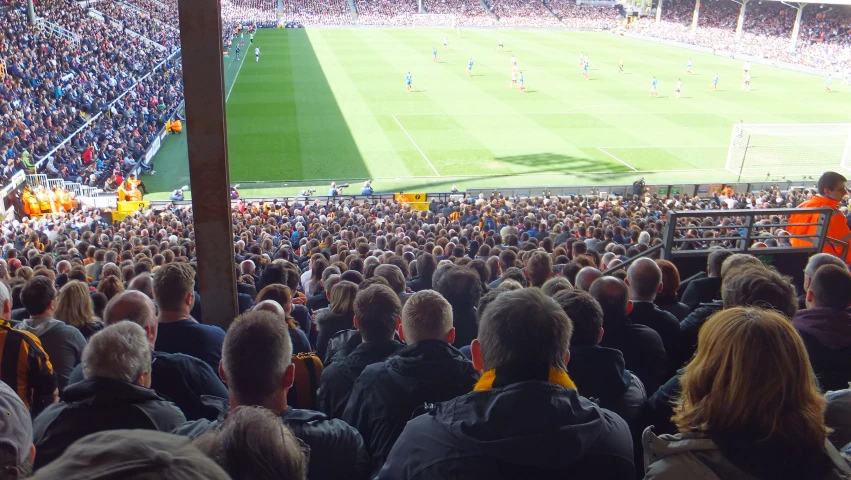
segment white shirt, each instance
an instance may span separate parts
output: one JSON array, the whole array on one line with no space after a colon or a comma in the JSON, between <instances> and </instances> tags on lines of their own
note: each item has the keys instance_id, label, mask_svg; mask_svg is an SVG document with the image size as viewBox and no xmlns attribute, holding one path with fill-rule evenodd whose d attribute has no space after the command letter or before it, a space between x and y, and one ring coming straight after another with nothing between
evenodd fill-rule
<instances>
[{"instance_id":1,"label":"white shirt","mask_svg":"<svg viewBox=\"0 0 851 480\"><path fill-rule=\"evenodd\" d=\"M260 50L258 46L256 49L255 47L255 54L259 56L260 54Z\"/></svg>"}]
</instances>

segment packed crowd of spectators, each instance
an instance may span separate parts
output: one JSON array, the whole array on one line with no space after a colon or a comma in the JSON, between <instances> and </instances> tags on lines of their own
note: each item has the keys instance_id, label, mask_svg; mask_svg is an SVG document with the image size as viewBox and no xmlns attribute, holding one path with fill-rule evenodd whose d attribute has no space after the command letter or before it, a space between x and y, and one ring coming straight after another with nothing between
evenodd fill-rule
<instances>
[{"instance_id":1,"label":"packed crowd of spectators","mask_svg":"<svg viewBox=\"0 0 851 480\"><path fill-rule=\"evenodd\" d=\"M846 453L851 452L851 333L851 275L843 259L824 253L809 257L799 287L756 256L731 252L722 241L708 246L707 275L683 286L675 263L646 257L620 265L658 241L670 210L718 210L708 221L720 233L742 226L740 219L723 213L730 208L796 205L822 195L848 205L842 176L826 173L816 191L660 199L644 194L623 198L476 198L434 203L422 213L390 200L374 204L341 197L330 201L237 202L231 212L239 313L227 330L205 323L204 304L195 281L198 260L191 208L174 206L139 212L113 225L103 224L98 211L80 211L0 224L0 343L9 354L0 357L0 468L20 479L35 469L35 478L107 478L103 472L122 472L122 479L368 479L582 478L676 480L691 478L756 479L844 478L851 469Z\"/></svg>"},{"instance_id":2,"label":"packed crowd of spectators","mask_svg":"<svg viewBox=\"0 0 851 480\"><path fill-rule=\"evenodd\" d=\"M578 5L574 0L546 0L544 3L559 17L562 27L573 28L596 29L607 29L617 27L622 21L622 19L615 9L609 6Z\"/></svg>"},{"instance_id":3,"label":"packed crowd of spectators","mask_svg":"<svg viewBox=\"0 0 851 480\"><path fill-rule=\"evenodd\" d=\"M513 0L489 0L489 4L492 11L499 19L499 24L504 26L517 27L554 27L559 26L559 19L553 15L542 2L535 1Z\"/></svg>"},{"instance_id":4,"label":"packed crowd of spectators","mask_svg":"<svg viewBox=\"0 0 851 480\"><path fill-rule=\"evenodd\" d=\"M413 15L418 13L418 6L416 1L412 0L356 0L355 4L358 16L358 23L366 25L377 25L410 26L413 22Z\"/></svg>"},{"instance_id":5,"label":"packed crowd of spectators","mask_svg":"<svg viewBox=\"0 0 851 480\"><path fill-rule=\"evenodd\" d=\"M128 3L145 12L152 18L164 24L176 27L178 24L178 12L176 0L127 0Z\"/></svg>"},{"instance_id":6,"label":"packed crowd of spectators","mask_svg":"<svg viewBox=\"0 0 851 480\"><path fill-rule=\"evenodd\" d=\"M482 4L480 0L431 0L423 2L428 13L433 14L454 14L458 23L464 26L493 26L497 24L496 19Z\"/></svg>"},{"instance_id":7,"label":"packed crowd of spectators","mask_svg":"<svg viewBox=\"0 0 851 480\"><path fill-rule=\"evenodd\" d=\"M169 54L179 49L179 31L165 25L155 20L147 14L131 8L120 2L110 0L98 3L95 7L111 21L119 23L124 31L130 31L142 36L165 48Z\"/></svg>"},{"instance_id":8,"label":"packed crowd of spectators","mask_svg":"<svg viewBox=\"0 0 851 480\"><path fill-rule=\"evenodd\" d=\"M752 55L760 58L843 72L851 70L851 10L845 6L836 6L828 11L815 5L805 6L796 51L789 51L791 35L797 13L793 8L773 2L748 4L741 40L734 38L740 6L731 2L711 2L703 5L699 12L698 28L695 35L691 35L691 24L695 5L693 1L683 0L664 4L662 10L662 22L657 24L652 16L644 18L629 26L631 32L735 53Z\"/></svg>"},{"instance_id":9,"label":"packed crowd of spectators","mask_svg":"<svg viewBox=\"0 0 851 480\"><path fill-rule=\"evenodd\" d=\"M277 25L278 21L276 0L222 0L221 5L222 25L255 25L258 27L273 27Z\"/></svg>"},{"instance_id":10,"label":"packed crowd of spectators","mask_svg":"<svg viewBox=\"0 0 851 480\"><path fill-rule=\"evenodd\" d=\"M289 0L284 2L284 13L286 21L296 21L305 25L352 25L354 21L347 1L333 0Z\"/></svg>"}]
</instances>

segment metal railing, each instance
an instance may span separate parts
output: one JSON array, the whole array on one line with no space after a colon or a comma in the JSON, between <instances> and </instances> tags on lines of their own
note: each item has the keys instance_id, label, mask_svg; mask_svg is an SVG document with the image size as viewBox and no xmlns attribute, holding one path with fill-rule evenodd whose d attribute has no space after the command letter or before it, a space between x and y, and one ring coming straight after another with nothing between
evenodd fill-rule
<instances>
[{"instance_id":1,"label":"metal railing","mask_svg":"<svg viewBox=\"0 0 851 480\"><path fill-rule=\"evenodd\" d=\"M74 33L58 25L48 21L43 18L38 18L37 22L38 28L71 41L76 47L80 47L80 37Z\"/></svg>"}]
</instances>

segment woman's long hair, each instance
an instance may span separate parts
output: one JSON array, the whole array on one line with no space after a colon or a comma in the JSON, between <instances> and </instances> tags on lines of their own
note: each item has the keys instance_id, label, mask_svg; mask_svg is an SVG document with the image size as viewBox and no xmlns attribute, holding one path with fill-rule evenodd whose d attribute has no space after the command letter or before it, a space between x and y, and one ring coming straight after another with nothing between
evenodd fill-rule
<instances>
[{"instance_id":1,"label":"woman's long hair","mask_svg":"<svg viewBox=\"0 0 851 480\"><path fill-rule=\"evenodd\" d=\"M66 323L79 329L94 321L95 317L93 305L88 285L80 281L75 281L69 282L61 288L58 295L54 317Z\"/></svg>"},{"instance_id":2,"label":"woman's long hair","mask_svg":"<svg viewBox=\"0 0 851 480\"><path fill-rule=\"evenodd\" d=\"M822 451L829 431L824 422L825 399L818 392L808 354L799 335L786 317L776 311L745 307L736 307L719 311L709 319L700 330L696 355L686 367L681 379L682 389L672 419L681 432L700 431L710 433L718 433L745 428L755 428L766 438L786 438L798 443L803 450Z\"/></svg>"},{"instance_id":3,"label":"woman's long hair","mask_svg":"<svg viewBox=\"0 0 851 480\"><path fill-rule=\"evenodd\" d=\"M355 298L358 292L358 287L355 283L347 281L340 281L331 289L330 298L330 309L332 313L339 315L353 315Z\"/></svg>"},{"instance_id":4,"label":"woman's long hair","mask_svg":"<svg viewBox=\"0 0 851 480\"><path fill-rule=\"evenodd\" d=\"M259 303L265 300L271 300L276 302L284 309L287 322L290 328L298 328L298 326L294 319L290 316L293 308L292 297L292 292L289 287L276 283L264 287L257 295L255 299L255 304Z\"/></svg>"}]
</instances>

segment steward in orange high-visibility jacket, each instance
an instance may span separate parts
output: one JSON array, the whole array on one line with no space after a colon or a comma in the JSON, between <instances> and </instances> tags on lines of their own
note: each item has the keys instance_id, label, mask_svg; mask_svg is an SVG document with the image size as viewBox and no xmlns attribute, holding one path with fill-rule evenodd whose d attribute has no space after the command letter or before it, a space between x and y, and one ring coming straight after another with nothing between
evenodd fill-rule
<instances>
[{"instance_id":1,"label":"steward in orange high-visibility jacket","mask_svg":"<svg viewBox=\"0 0 851 480\"><path fill-rule=\"evenodd\" d=\"M846 186L847 179L839 173L833 172L825 172L820 178L817 185L819 194L799 205L798 208L811 208L828 207L834 210L829 221L827 235L828 237L846 242L851 241L851 231L844 216L838 210L838 205L847 193ZM792 214L789 223L814 223L809 226L791 226L787 228L788 232L794 235L815 235L817 228L815 224L820 216L816 214ZM833 246L826 243L822 252L842 257L842 246ZM811 246L812 242L805 238L792 238L790 241L793 246ZM849 253L844 260L847 264L851 264L851 247Z\"/></svg>"}]
</instances>

